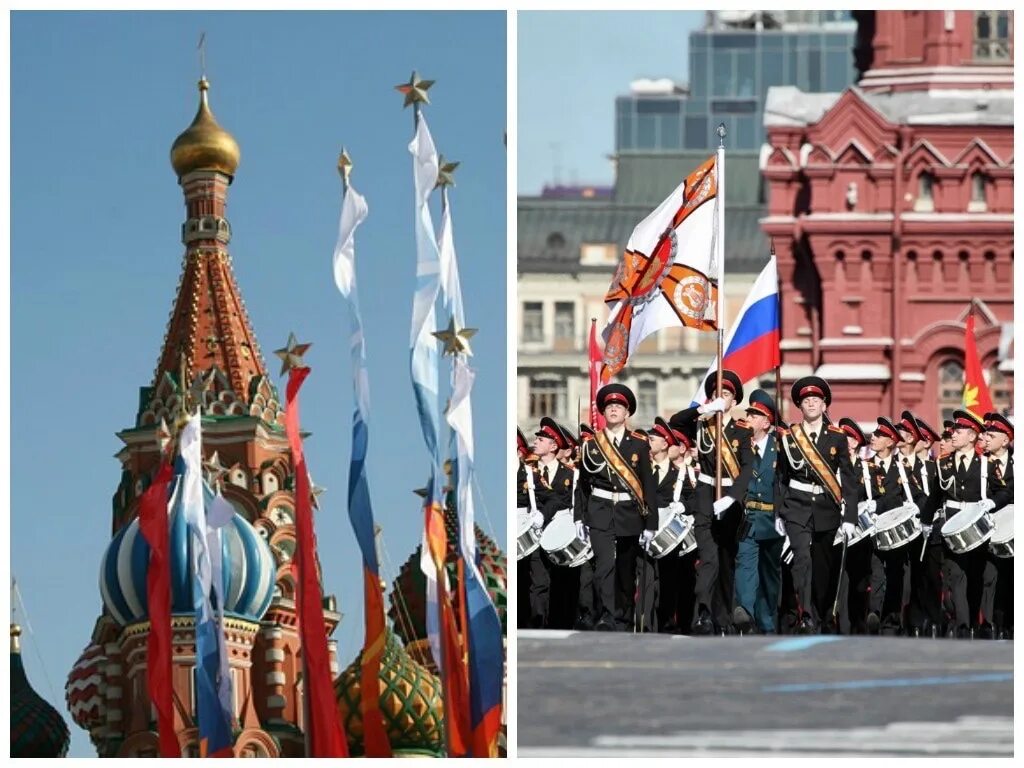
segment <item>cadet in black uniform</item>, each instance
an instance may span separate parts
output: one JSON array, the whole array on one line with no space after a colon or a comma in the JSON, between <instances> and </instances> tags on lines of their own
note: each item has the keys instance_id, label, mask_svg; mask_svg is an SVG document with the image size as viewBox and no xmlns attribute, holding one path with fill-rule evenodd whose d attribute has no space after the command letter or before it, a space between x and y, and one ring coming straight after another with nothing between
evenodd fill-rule
<instances>
[{"instance_id":1,"label":"cadet in black uniform","mask_svg":"<svg viewBox=\"0 0 1024 768\"><path fill-rule=\"evenodd\" d=\"M697 550L684 554L681 546L659 560L659 589L658 622L659 631L674 634L688 632L694 612L697 556ZM675 472L672 499L680 502L684 508L684 515L688 515L692 525L697 478L699 471L692 435L670 428L675 444L670 446L668 453Z\"/></svg>"},{"instance_id":2,"label":"cadet in black uniform","mask_svg":"<svg viewBox=\"0 0 1024 768\"><path fill-rule=\"evenodd\" d=\"M1013 504L1013 426L1007 418L998 413L990 413L985 415L985 431L983 435L990 464L993 468L993 482L989 492L995 505L992 511L996 512L1009 504ZM992 555L989 559L996 568L997 578L995 590L994 621L996 634L999 639L1012 639L1013 627L1013 568L1014 558L1005 558Z\"/></svg>"},{"instance_id":3,"label":"cadet in black uniform","mask_svg":"<svg viewBox=\"0 0 1024 768\"><path fill-rule=\"evenodd\" d=\"M650 448L652 472L657 489L657 497L652 509L652 513L669 506L672 501L676 478L678 474L670 459L670 450L678 444L668 425L661 417L656 417L654 427L647 431ZM663 581L674 577L676 562L671 562L673 553L659 560L644 552L638 564L638 580L647 577L643 589L639 590L644 596L645 604L643 608L645 622L645 626L653 631L663 631L657 610L662 598Z\"/></svg>"},{"instance_id":4,"label":"cadet in black uniform","mask_svg":"<svg viewBox=\"0 0 1024 768\"><path fill-rule=\"evenodd\" d=\"M571 568L550 563L549 572L551 576L548 618L547 627L554 629L572 629L576 623L578 610L580 572L579 567ZM558 428L563 438L566 448L558 452L558 460L566 471L560 475L558 480L569 494L568 500L571 504L574 500L575 484L577 483L578 439L565 425L558 423Z\"/></svg>"},{"instance_id":5,"label":"cadet in black uniform","mask_svg":"<svg viewBox=\"0 0 1024 768\"><path fill-rule=\"evenodd\" d=\"M980 502L989 510L995 509L995 502L990 498L993 487L995 466L976 451L976 442L983 428L982 422L968 411L958 410L953 412L953 425L951 443L954 452L940 460L938 477L944 492L947 522L969 502ZM982 545L960 555L948 549L945 563L953 605L953 625L946 631L949 637L970 638L972 628L980 637L989 638L995 635L992 624L996 575L994 568L987 569L987 545ZM982 493L982 478L985 477L986 493Z\"/></svg>"},{"instance_id":6,"label":"cadet in black uniform","mask_svg":"<svg viewBox=\"0 0 1024 768\"><path fill-rule=\"evenodd\" d=\"M916 461L912 463L912 470L921 486L925 499L921 507L922 543L915 542L911 554L911 591L909 611L910 633L916 636L936 637L943 633L943 617L941 597L943 589L942 574L944 551L941 534L942 516L937 517L942 510L942 490L938 481L936 462L931 456L931 451L938 446L939 436L928 424L908 411L904 411L902 422L910 421L916 429L918 440L915 447Z\"/></svg>"},{"instance_id":7,"label":"cadet in black uniform","mask_svg":"<svg viewBox=\"0 0 1024 768\"><path fill-rule=\"evenodd\" d=\"M645 432L628 430L626 419L636 411L636 397L629 388L621 384L607 384L596 394L596 405L607 421L606 428L585 438L581 451L581 470L576 494L575 517L583 535L589 535L593 549L597 598L598 630L626 630L636 627L634 601L637 560L642 549L653 537L657 527L656 488L651 470L649 445Z\"/></svg>"},{"instance_id":8,"label":"cadet in black uniform","mask_svg":"<svg viewBox=\"0 0 1024 768\"><path fill-rule=\"evenodd\" d=\"M537 507L537 511L531 514L541 516L540 520L533 519L535 527L543 528L550 523L557 511L569 508L572 502L572 473L557 458L557 453L567 447L567 443L557 423L551 417L543 417L539 431L535 434L534 451L537 461L532 467ZM531 625L535 627L545 627L549 625L551 572L555 567L539 547L527 558L530 563L530 599Z\"/></svg>"},{"instance_id":9,"label":"cadet in black uniform","mask_svg":"<svg viewBox=\"0 0 1024 768\"><path fill-rule=\"evenodd\" d=\"M829 620L839 580L840 548L833 546L837 530L841 528L844 535L852 535L855 529L857 498L857 483L850 460L846 432L823 421L825 408L831 403L831 389L824 379L813 375L796 380L790 394L803 415L803 421L782 432L780 456L776 473L777 482L776 501L789 538L793 554L792 574L800 615L797 631L804 634L817 633L822 621Z\"/></svg>"},{"instance_id":10,"label":"cadet in black uniform","mask_svg":"<svg viewBox=\"0 0 1024 768\"><path fill-rule=\"evenodd\" d=\"M866 630L866 620L869 608L871 564L874 547L872 537L868 536L848 547L839 608L840 632L844 634L864 634ZM870 458L862 458L860 454L867 444L867 440L859 426L852 418L844 417L838 421L838 425L846 434L849 453L858 492L858 515L862 509L874 510L878 493L877 482L872 479L874 475L874 461ZM869 498L872 503L868 505Z\"/></svg>"},{"instance_id":11,"label":"cadet in black uniform","mask_svg":"<svg viewBox=\"0 0 1024 768\"><path fill-rule=\"evenodd\" d=\"M599 617L596 613L597 598L594 577L594 558L592 557L576 568L579 578L579 586L577 612L577 617L574 628L580 630L593 630ZM580 423L580 443L577 453L577 469L579 470L582 454L583 444L587 437L594 435L594 430L587 423ZM581 527L581 523L577 523L578 531ZM577 499L574 494L574 505Z\"/></svg>"},{"instance_id":12,"label":"cadet in black uniform","mask_svg":"<svg viewBox=\"0 0 1024 768\"><path fill-rule=\"evenodd\" d=\"M919 542L915 541L890 550L876 549L872 563L871 610L868 616L868 628L871 633L899 634L904 628L904 608L909 598L905 586L909 578L909 560L911 551L918 552ZM880 492L875 511L880 515L900 507L909 502L920 510L926 500L919 484L896 447L903 441L896 426L886 418L879 416L877 429L873 432L870 447L875 452L874 463L879 479Z\"/></svg>"},{"instance_id":13,"label":"cadet in black uniform","mask_svg":"<svg viewBox=\"0 0 1024 768\"><path fill-rule=\"evenodd\" d=\"M753 473L751 431L743 421L729 419L730 410L743 399L742 383L733 371L722 370L722 396L705 405L686 409L672 416L669 423L672 429L695 431L700 466L694 513L699 562L697 569L696 604L692 628L694 633L703 635L732 630L735 568L738 528L744 516L743 500ZM717 445L714 414L723 412L722 496L714 499ZM717 372L711 374L704 383L705 397L712 398L717 386Z\"/></svg>"}]
</instances>

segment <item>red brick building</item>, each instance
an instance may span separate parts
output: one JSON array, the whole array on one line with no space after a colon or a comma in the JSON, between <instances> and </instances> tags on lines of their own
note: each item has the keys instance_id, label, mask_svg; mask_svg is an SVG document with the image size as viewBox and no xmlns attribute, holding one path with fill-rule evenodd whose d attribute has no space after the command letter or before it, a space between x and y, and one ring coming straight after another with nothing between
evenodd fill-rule
<instances>
[{"instance_id":1,"label":"red brick building","mask_svg":"<svg viewBox=\"0 0 1024 768\"><path fill-rule=\"evenodd\" d=\"M793 87L771 88L764 107L767 144L762 153L762 169L770 198L761 229L775 241L782 286L783 384L814 372L832 384L835 416L848 416L866 422L910 408L934 425L959 404L962 387L964 325L969 306L975 305L977 346L997 409L1008 411L1012 407L1013 233L1013 126L1012 11L856 11L859 27L855 56L861 75L858 84L841 93L804 93ZM783 418L794 417L788 405Z\"/></svg>"}]
</instances>

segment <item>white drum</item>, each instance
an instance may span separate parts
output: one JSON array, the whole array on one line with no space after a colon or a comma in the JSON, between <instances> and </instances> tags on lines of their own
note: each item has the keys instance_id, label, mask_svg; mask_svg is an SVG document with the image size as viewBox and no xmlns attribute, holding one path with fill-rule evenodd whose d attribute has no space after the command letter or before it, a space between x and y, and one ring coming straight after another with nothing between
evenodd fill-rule
<instances>
[{"instance_id":1,"label":"white drum","mask_svg":"<svg viewBox=\"0 0 1024 768\"><path fill-rule=\"evenodd\" d=\"M920 536L922 532L920 521L918 517L919 511L915 504L907 503L897 508L878 515L875 520L874 541L877 549L884 551L891 551L905 545Z\"/></svg>"},{"instance_id":2,"label":"white drum","mask_svg":"<svg viewBox=\"0 0 1024 768\"><path fill-rule=\"evenodd\" d=\"M668 507L659 509L659 527L649 546L649 553L656 559L663 557L682 545L681 553L686 554L696 547L696 540L693 528L693 518L684 515L682 505Z\"/></svg>"},{"instance_id":3,"label":"white drum","mask_svg":"<svg viewBox=\"0 0 1024 768\"><path fill-rule=\"evenodd\" d=\"M1013 513L1014 505L1010 504L991 514L995 527L989 542L990 551L996 556L1002 558L1014 558L1014 518Z\"/></svg>"},{"instance_id":4,"label":"white drum","mask_svg":"<svg viewBox=\"0 0 1024 768\"><path fill-rule=\"evenodd\" d=\"M576 526L571 516L564 515L553 518L544 531L540 541L541 547L554 564L567 567L577 567L591 558L592 554L592 548L589 540L582 540L577 534Z\"/></svg>"},{"instance_id":5,"label":"white drum","mask_svg":"<svg viewBox=\"0 0 1024 768\"><path fill-rule=\"evenodd\" d=\"M528 508L517 508L517 560L520 560L528 556L540 546L540 533L529 523L530 512Z\"/></svg>"},{"instance_id":6,"label":"white drum","mask_svg":"<svg viewBox=\"0 0 1024 768\"><path fill-rule=\"evenodd\" d=\"M991 517L987 513L981 502L968 502L942 525L941 533L951 551L957 554L963 554L980 546L990 539L995 527Z\"/></svg>"},{"instance_id":7,"label":"white drum","mask_svg":"<svg viewBox=\"0 0 1024 768\"><path fill-rule=\"evenodd\" d=\"M874 534L875 532L876 515L863 509L866 502L862 502L858 504L858 518L853 536L848 539L848 546L851 546ZM838 530L834 540L834 545L841 545L843 538L840 530Z\"/></svg>"}]
</instances>

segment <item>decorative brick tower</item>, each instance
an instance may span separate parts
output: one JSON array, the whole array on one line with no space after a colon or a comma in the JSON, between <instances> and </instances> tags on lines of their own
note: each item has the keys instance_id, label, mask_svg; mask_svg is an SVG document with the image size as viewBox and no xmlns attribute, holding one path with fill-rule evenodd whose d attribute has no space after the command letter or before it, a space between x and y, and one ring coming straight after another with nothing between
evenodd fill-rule
<instances>
[{"instance_id":1,"label":"decorative brick tower","mask_svg":"<svg viewBox=\"0 0 1024 768\"><path fill-rule=\"evenodd\" d=\"M973 299L978 350L997 409L1012 407L1013 233L1013 13L1006 11L856 11L859 28L855 58L862 75L858 84L841 93L807 94L789 86L769 89L765 113L767 140L761 163L769 194L769 214L760 224L776 245L782 292L783 391L799 376L816 373L832 383L834 417L849 416L865 423L908 407L935 427L958 405L963 383L963 348L966 315ZM786 405L782 418L794 419L792 406Z\"/></svg>"},{"instance_id":2,"label":"decorative brick tower","mask_svg":"<svg viewBox=\"0 0 1024 768\"><path fill-rule=\"evenodd\" d=\"M290 561L295 550L293 465L285 434L283 406L268 373L234 279L228 245L232 231L226 217L227 192L239 162L239 148L233 137L217 124L208 106L206 78L199 81L200 105L194 121L174 142L170 158L185 196L186 220L181 230L185 250L182 273L152 385L141 388L135 425L117 434L125 446L118 454L123 475L113 499L112 540L101 562L100 584L104 608L96 623L90 643L69 676L66 693L73 720L88 731L100 757L157 755L158 741L146 681L146 644L149 628L146 604L147 546L138 529L138 500L152 479L159 461L158 436L162 423L174 423L186 396L202 413L204 463L211 486L218 481L237 514L224 531L225 629L234 702L235 755L257 757L302 756L304 752L300 650ZM171 517L173 673L175 724L183 754L198 755L193 669L195 664L194 628L186 527L179 514ZM326 597L324 614L331 634L340 620L333 597ZM335 640L330 642L332 676L339 675Z\"/></svg>"}]
</instances>

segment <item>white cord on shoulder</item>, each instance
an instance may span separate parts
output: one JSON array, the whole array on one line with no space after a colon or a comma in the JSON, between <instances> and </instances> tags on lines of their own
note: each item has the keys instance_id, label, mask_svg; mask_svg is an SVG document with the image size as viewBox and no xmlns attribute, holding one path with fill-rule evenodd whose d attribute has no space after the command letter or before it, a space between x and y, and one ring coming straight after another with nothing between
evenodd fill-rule
<instances>
[{"instance_id":1,"label":"white cord on shoulder","mask_svg":"<svg viewBox=\"0 0 1024 768\"><path fill-rule=\"evenodd\" d=\"M791 452L788 439L786 435L782 435L782 441L783 447L790 465L794 471L799 471L804 467L806 460L799 458L794 458Z\"/></svg>"},{"instance_id":2,"label":"white cord on shoulder","mask_svg":"<svg viewBox=\"0 0 1024 768\"><path fill-rule=\"evenodd\" d=\"M533 471L528 464L526 465L527 481L528 493L530 504L531 512L538 512L535 495L535 488L533 475Z\"/></svg>"}]
</instances>

